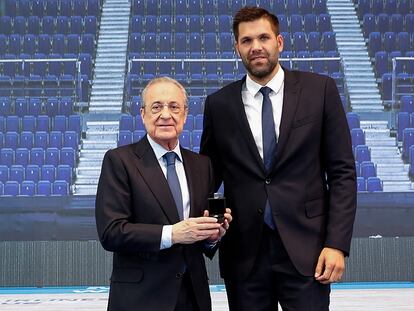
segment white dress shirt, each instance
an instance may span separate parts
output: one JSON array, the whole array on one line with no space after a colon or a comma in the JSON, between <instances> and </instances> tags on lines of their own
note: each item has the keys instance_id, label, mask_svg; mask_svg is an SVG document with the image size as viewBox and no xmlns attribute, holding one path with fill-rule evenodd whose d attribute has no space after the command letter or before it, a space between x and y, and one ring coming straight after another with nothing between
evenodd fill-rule
<instances>
[{"instance_id":1,"label":"white dress shirt","mask_svg":"<svg viewBox=\"0 0 414 311\"><path fill-rule=\"evenodd\" d=\"M263 94L259 91L263 86L253 81L248 74L242 88L242 98L248 122L260 155L263 159L262 116ZM275 126L276 137L279 139L280 127L282 113L283 103L284 79L284 72L281 66L276 74L266 85L268 87L272 89L272 91L269 96L272 104L272 108Z\"/></svg>"},{"instance_id":2,"label":"white dress shirt","mask_svg":"<svg viewBox=\"0 0 414 311\"><path fill-rule=\"evenodd\" d=\"M148 135L147 136L148 140L153 150L161 168L165 176L167 179L167 165L166 161L163 157L165 153L172 151L176 153L177 157L175 163L175 167L178 177L180 185L182 195L183 207L183 213L184 219L189 218L190 210L190 200L189 193L186 176L179 144L178 142L176 146L173 150L168 150L163 147L157 143ZM168 248L172 246L172 225L164 225L163 227L161 240L160 249Z\"/></svg>"}]
</instances>

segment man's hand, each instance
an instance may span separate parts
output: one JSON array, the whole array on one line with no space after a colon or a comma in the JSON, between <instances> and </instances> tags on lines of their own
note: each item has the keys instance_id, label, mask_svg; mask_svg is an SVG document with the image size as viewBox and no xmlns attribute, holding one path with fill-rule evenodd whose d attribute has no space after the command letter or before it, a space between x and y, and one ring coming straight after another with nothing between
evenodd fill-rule
<instances>
[{"instance_id":1,"label":"man's hand","mask_svg":"<svg viewBox=\"0 0 414 311\"><path fill-rule=\"evenodd\" d=\"M224 215L224 221L221 225L218 232L208 237L207 241L210 243L215 243L221 239L225 234L229 227L230 222L232 221L231 210L232 209L226 208L226 212ZM204 217L208 217L209 215L209 211L207 210L205 210L203 215Z\"/></svg>"},{"instance_id":2,"label":"man's hand","mask_svg":"<svg viewBox=\"0 0 414 311\"><path fill-rule=\"evenodd\" d=\"M337 249L325 247L321 252L320 257L319 255L318 261L315 272L315 279L323 284L327 284L340 281L344 271L345 267L345 263L344 256L343 252Z\"/></svg>"},{"instance_id":3,"label":"man's hand","mask_svg":"<svg viewBox=\"0 0 414 311\"><path fill-rule=\"evenodd\" d=\"M175 244L179 243L182 244L191 244L198 241L204 240L214 235L218 235L222 224L217 223L217 219L210 217L198 217L196 218L189 218L185 220L181 221L177 223L172 226L172 243Z\"/></svg>"}]
</instances>

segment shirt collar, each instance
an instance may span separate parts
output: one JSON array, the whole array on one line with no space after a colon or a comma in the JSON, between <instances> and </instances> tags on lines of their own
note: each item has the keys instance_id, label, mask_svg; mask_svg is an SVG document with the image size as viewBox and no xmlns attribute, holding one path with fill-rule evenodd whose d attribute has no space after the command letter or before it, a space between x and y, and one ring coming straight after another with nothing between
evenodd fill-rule
<instances>
[{"instance_id":1,"label":"shirt collar","mask_svg":"<svg viewBox=\"0 0 414 311\"><path fill-rule=\"evenodd\" d=\"M265 85L272 89L273 93L277 93L280 91L284 81L284 77L285 75L282 67L280 65L276 75ZM246 88L250 94L251 94L254 98L263 86L252 80L248 74L247 73L246 82Z\"/></svg>"},{"instance_id":2,"label":"shirt collar","mask_svg":"<svg viewBox=\"0 0 414 311\"><path fill-rule=\"evenodd\" d=\"M168 150L163 147L160 144L156 143L147 133L147 138L149 142L149 143L153 150L156 156L157 160L159 160L163 157L165 153L172 151L176 153L179 161L182 162L182 158L181 153L179 141L173 150Z\"/></svg>"}]
</instances>

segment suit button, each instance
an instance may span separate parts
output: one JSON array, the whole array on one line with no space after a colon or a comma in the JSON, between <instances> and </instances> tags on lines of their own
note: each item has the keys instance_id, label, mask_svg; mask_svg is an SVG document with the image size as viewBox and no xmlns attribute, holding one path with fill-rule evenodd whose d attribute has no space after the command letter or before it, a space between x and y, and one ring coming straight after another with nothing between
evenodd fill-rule
<instances>
[{"instance_id":1,"label":"suit button","mask_svg":"<svg viewBox=\"0 0 414 311\"><path fill-rule=\"evenodd\" d=\"M262 208L258 208L257 211L261 216L263 213L263 209Z\"/></svg>"},{"instance_id":2,"label":"suit button","mask_svg":"<svg viewBox=\"0 0 414 311\"><path fill-rule=\"evenodd\" d=\"M176 275L176 279L177 277L178 279L183 277L183 273L177 273Z\"/></svg>"},{"instance_id":3,"label":"suit button","mask_svg":"<svg viewBox=\"0 0 414 311\"><path fill-rule=\"evenodd\" d=\"M271 179L266 179L265 182L268 186L271 182Z\"/></svg>"}]
</instances>

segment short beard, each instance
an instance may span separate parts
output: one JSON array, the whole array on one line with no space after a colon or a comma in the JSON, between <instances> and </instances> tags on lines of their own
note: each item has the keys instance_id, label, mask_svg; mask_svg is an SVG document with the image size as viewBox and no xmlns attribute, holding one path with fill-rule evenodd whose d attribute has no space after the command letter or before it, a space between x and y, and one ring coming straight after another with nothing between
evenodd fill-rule
<instances>
[{"instance_id":1,"label":"short beard","mask_svg":"<svg viewBox=\"0 0 414 311\"><path fill-rule=\"evenodd\" d=\"M247 71L251 76L261 79L266 77L270 75L276 67L277 65L277 61L274 63L273 63L269 61L268 66L265 67L265 68L258 70L256 70L250 66L247 60L243 59L242 60L242 61Z\"/></svg>"}]
</instances>

